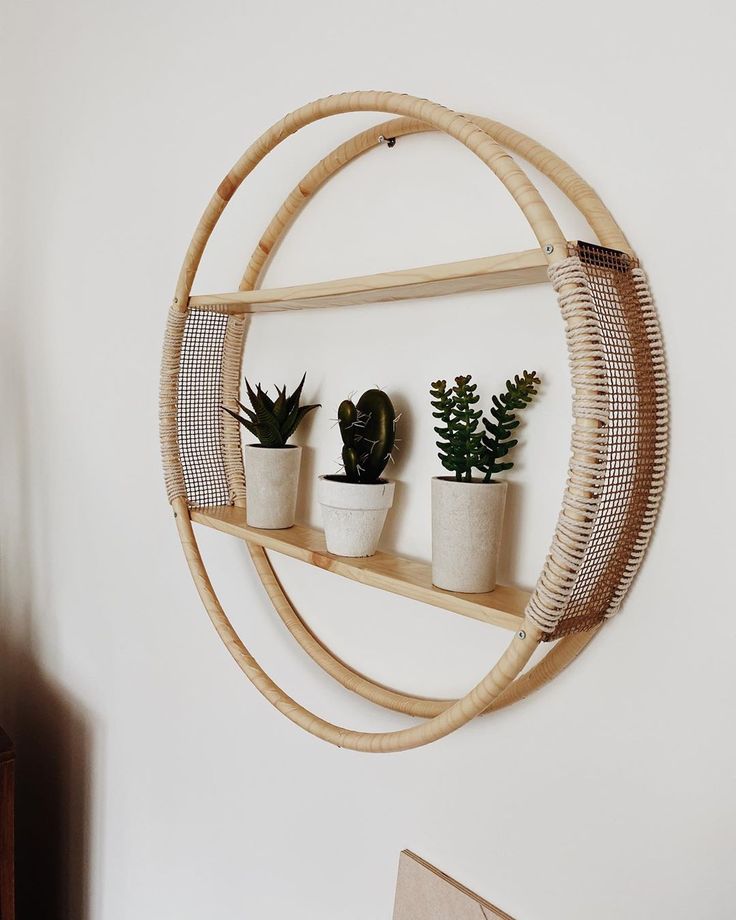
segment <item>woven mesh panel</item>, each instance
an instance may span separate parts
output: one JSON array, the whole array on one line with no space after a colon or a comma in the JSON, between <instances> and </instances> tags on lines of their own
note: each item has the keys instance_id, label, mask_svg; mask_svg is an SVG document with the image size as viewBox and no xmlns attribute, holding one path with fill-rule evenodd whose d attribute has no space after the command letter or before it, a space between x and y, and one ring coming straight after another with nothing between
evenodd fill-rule
<instances>
[{"instance_id":1,"label":"woven mesh panel","mask_svg":"<svg viewBox=\"0 0 736 920\"><path fill-rule=\"evenodd\" d=\"M223 456L222 431L222 371L223 353L228 321L227 315L211 311L191 309L187 316L182 341L177 398L177 421L179 454L189 506L196 507L230 504L231 499Z\"/></svg>"},{"instance_id":2,"label":"woven mesh panel","mask_svg":"<svg viewBox=\"0 0 736 920\"><path fill-rule=\"evenodd\" d=\"M603 368L601 392L607 399L607 421L601 430L597 506L578 572L561 617L547 639L555 639L571 633L588 630L616 612L640 562L657 509L666 453L666 384L658 326L646 283L636 261L622 253L583 242L571 247L571 255L579 257L592 299L598 328Z\"/></svg>"}]
</instances>

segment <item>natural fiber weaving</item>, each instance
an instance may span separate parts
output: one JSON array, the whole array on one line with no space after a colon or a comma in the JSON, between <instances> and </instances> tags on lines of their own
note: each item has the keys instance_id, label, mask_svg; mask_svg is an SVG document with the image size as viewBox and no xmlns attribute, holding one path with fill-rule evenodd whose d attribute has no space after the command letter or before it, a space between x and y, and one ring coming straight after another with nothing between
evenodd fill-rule
<instances>
[{"instance_id":1,"label":"natural fiber weaving","mask_svg":"<svg viewBox=\"0 0 736 920\"><path fill-rule=\"evenodd\" d=\"M562 509L550 553L526 613L552 639L591 628L618 609L642 559L656 516L664 477L667 443L667 384L660 330L645 277L637 262L625 254L584 242L570 247L572 256L550 267L550 277L557 292L566 325L574 391L573 453Z\"/></svg>"},{"instance_id":2,"label":"natural fiber weaving","mask_svg":"<svg viewBox=\"0 0 736 920\"><path fill-rule=\"evenodd\" d=\"M245 497L245 483L238 423L220 409L222 405L237 405L240 369L245 323L245 317L230 317L216 311L191 309L185 313L173 307L170 311L164 350L161 393L162 452L169 502L176 497L185 497L190 508L233 504Z\"/></svg>"}]
</instances>

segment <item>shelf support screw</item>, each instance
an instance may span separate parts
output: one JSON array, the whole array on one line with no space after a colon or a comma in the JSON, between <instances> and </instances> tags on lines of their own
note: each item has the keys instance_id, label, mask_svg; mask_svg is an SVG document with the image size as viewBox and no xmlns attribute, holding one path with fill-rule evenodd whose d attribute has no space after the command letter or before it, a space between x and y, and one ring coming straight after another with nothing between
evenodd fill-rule
<instances>
[{"instance_id":1,"label":"shelf support screw","mask_svg":"<svg viewBox=\"0 0 736 920\"><path fill-rule=\"evenodd\" d=\"M518 633L518 638L522 640L526 638L526 631L522 629Z\"/></svg>"},{"instance_id":2,"label":"shelf support screw","mask_svg":"<svg viewBox=\"0 0 736 920\"><path fill-rule=\"evenodd\" d=\"M544 250L547 255L552 254L554 250L554 245L549 243L545 245Z\"/></svg>"}]
</instances>

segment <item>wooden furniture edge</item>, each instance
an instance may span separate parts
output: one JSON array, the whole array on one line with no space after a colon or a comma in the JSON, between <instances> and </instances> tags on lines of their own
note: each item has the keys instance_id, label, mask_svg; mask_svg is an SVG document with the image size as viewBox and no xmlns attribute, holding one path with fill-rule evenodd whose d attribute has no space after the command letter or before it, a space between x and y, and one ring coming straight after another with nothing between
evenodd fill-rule
<instances>
[{"instance_id":1,"label":"wooden furniture edge","mask_svg":"<svg viewBox=\"0 0 736 920\"><path fill-rule=\"evenodd\" d=\"M15 749L11 740L1 727L0 729L0 920L13 920L15 913L15 858L14 854L15 820Z\"/></svg>"},{"instance_id":2,"label":"wooden furniture edge","mask_svg":"<svg viewBox=\"0 0 736 920\"><path fill-rule=\"evenodd\" d=\"M515 920L511 916L495 905L423 858L409 849L401 850L400 856L404 856L430 872L435 876L482 907L484 911L492 911L495 920Z\"/></svg>"}]
</instances>

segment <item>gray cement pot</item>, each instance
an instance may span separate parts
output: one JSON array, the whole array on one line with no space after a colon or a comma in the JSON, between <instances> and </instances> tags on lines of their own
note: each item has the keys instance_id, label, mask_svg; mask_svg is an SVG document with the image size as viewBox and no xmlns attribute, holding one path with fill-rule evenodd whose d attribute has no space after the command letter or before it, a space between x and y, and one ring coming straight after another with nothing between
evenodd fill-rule
<instances>
[{"instance_id":1,"label":"gray cement pot","mask_svg":"<svg viewBox=\"0 0 736 920\"><path fill-rule=\"evenodd\" d=\"M468 593L484 593L494 590L496 582L496 573L507 490L507 482L485 483L479 479L468 482L461 482L449 477L440 477L432 479L432 580L434 585L445 590Z\"/></svg>"},{"instance_id":2,"label":"gray cement pot","mask_svg":"<svg viewBox=\"0 0 736 920\"><path fill-rule=\"evenodd\" d=\"M320 476L318 482L318 498L322 507L325 537L328 551L336 555L351 557L364 557L373 555L376 551L388 511L393 502L394 483L387 481L375 483L352 483L341 477Z\"/></svg>"},{"instance_id":3,"label":"gray cement pot","mask_svg":"<svg viewBox=\"0 0 736 920\"><path fill-rule=\"evenodd\" d=\"M255 445L246 445L243 452L246 478L246 519L249 526L265 529L284 529L294 526L302 448L291 444L283 448L268 448Z\"/></svg>"}]
</instances>

